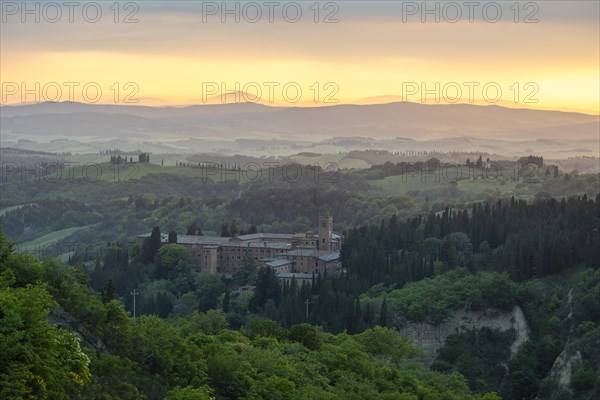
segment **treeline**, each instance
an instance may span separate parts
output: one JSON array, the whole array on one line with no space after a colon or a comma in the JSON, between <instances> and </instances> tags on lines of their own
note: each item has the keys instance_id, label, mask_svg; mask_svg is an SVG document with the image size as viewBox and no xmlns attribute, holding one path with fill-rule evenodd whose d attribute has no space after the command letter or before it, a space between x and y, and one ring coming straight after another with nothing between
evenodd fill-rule
<instances>
[{"instance_id":1,"label":"treeline","mask_svg":"<svg viewBox=\"0 0 600 400\"><path fill-rule=\"evenodd\" d=\"M436 273L458 267L466 267L472 271L491 268L500 272L508 272L513 280L521 281L537 276L554 274L581 263L596 267L600 261L600 236L598 231L600 214L600 195L591 200L585 196L575 198L563 199L540 199L534 203L518 200L478 203L470 209L454 210L447 208L441 212L400 221L394 217L378 226L374 225L352 229L347 232L341 255L344 266L350 275L356 275L364 290L377 283L383 283L400 287L409 282L432 276Z\"/></svg>"}]
</instances>

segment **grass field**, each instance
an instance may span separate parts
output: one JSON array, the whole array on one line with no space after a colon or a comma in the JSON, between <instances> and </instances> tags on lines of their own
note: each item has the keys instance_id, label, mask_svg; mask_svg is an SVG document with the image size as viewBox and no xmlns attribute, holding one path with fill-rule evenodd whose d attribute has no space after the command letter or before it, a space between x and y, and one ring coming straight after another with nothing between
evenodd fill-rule
<instances>
[{"instance_id":1,"label":"grass field","mask_svg":"<svg viewBox=\"0 0 600 400\"><path fill-rule=\"evenodd\" d=\"M154 164L124 164L96 163L90 162L80 166L70 167L56 173L42 178L50 182L61 180L71 180L83 179L91 183L98 182L104 182L117 183L121 182L134 181L150 174L172 174L181 176L202 178L206 177L218 181L221 179L221 175L228 175L231 181L236 174L231 171L208 167L200 168L166 166L162 166ZM241 173L239 180L243 183L249 175L252 179L252 175Z\"/></svg>"},{"instance_id":2,"label":"grass field","mask_svg":"<svg viewBox=\"0 0 600 400\"><path fill-rule=\"evenodd\" d=\"M24 203L23 205L19 205L8 207L6 207L0 210L0 216L2 216L8 212L18 209L24 206Z\"/></svg>"},{"instance_id":3,"label":"grass field","mask_svg":"<svg viewBox=\"0 0 600 400\"><path fill-rule=\"evenodd\" d=\"M512 180L492 181L481 179L476 179L474 180L463 180L459 181L457 186L459 190L475 195L480 195L482 196L488 193L495 192L499 192L500 195L516 195L533 194L540 185L538 184L528 184L524 186L518 187L519 183L520 182Z\"/></svg>"},{"instance_id":4,"label":"grass field","mask_svg":"<svg viewBox=\"0 0 600 400\"><path fill-rule=\"evenodd\" d=\"M88 225L90 226L68 228L57 231L41 236L34 240L16 245L18 253L25 253L34 254L42 258L47 257L60 257L71 251L66 248L59 248L63 246L53 246L58 242L79 231L89 228L94 225Z\"/></svg>"},{"instance_id":5,"label":"grass field","mask_svg":"<svg viewBox=\"0 0 600 400\"><path fill-rule=\"evenodd\" d=\"M346 154L321 154L314 156L310 156L299 154L290 157L297 163L305 165L312 165L317 164L323 168L329 163L333 163L337 165L339 169L365 169L370 167L370 164L363 160L352 158L348 158Z\"/></svg>"},{"instance_id":6,"label":"grass field","mask_svg":"<svg viewBox=\"0 0 600 400\"><path fill-rule=\"evenodd\" d=\"M540 188L541 184L524 184L514 180L509 179L487 180L479 178L472 179L464 179L457 181L456 186L459 191L475 196L484 196L493 193L503 195L528 195L535 194ZM438 177L438 179L431 175L422 176L419 174L409 175L405 175L393 176L369 182L382 188L385 194L391 196L406 195L410 192L419 191L424 191L444 188L451 184L451 181L442 177Z\"/></svg>"}]
</instances>

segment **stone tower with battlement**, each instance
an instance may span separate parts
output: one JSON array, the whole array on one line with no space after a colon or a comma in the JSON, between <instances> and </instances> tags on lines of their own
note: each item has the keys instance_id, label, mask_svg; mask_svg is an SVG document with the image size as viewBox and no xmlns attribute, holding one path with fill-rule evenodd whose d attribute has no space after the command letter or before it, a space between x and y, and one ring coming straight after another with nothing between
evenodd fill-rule
<instances>
[{"instance_id":1,"label":"stone tower with battlement","mask_svg":"<svg viewBox=\"0 0 600 400\"><path fill-rule=\"evenodd\" d=\"M333 218L329 211L324 211L319 213L318 224L318 244L317 248L320 250L332 251L333 222Z\"/></svg>"}]
</instances>

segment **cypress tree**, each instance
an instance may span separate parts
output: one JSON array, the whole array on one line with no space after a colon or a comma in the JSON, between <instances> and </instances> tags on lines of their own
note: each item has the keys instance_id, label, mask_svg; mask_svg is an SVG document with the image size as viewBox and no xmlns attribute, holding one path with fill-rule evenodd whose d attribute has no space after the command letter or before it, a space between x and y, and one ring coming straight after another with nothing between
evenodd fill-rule
<instances>
[{"instance_id":1,"label":"cypress tree","mask_svg":"<svg viewBox=\"0 0 600 400\"><path fill-rule=\"evenodd\" d=\"M228 313L230 310L230 292L228 289L225 293L223 301L223 304L222 308L223 312Z\"/></svg>"},{"instance_id":2,"label":"cypress tree","mask_svg":"<svg viewBox=\"0 0 600 400\"><path fill-rule=\"evenodd\" d=\"M156 255L160 247L161 243L161 235L159 227L154 227L150 236L144 242L142 248L141 256L141 260L144 264L148 264L153 263Z\"/></svg>"},{"instance_id":3,"label":"cypress tree","mask_svg":"<svg viewBox=\"0 0 600 400\"><path fill-rule=\"evenodd\" d=\"M114 286L113 281L112 279L109 279L105 285L101 292L101 298L103 303L105 304L109 302L115 298L115 290Z\"/></svg>"},{"instance_id":4,"label":"cypress tree","mask_svg":"<svg viewBox=\"0 0 600 400\"><path fill-rule=\"evenodd\" d=\"M385 297L381 305L379 325L383 327L387 326L388 320L388 315L387 302Z\"/></svg>"}]
</instances>

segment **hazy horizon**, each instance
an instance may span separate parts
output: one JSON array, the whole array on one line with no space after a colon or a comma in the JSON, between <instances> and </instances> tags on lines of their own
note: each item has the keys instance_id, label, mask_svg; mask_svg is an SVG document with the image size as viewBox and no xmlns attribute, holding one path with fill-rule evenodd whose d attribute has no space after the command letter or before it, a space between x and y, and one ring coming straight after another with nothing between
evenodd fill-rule
<instances>
[{"instance_id":1,"label":"hazy horizon","mask_svg":"<svg viewBox=\"0 0 600 400\"><path fill-rule=\"evenodd\" d=\"M536 107L511 104L510 102L501 102L494 104L490 104L482 100L478 100L471 102L466 100L451 104L439 102L418 102L405 101L400 98L396 99L390 97L397 97L393 95L382 95L380 96L371 96L353 101L330 104L318 104L311 102L306 102L294 104L278 104L265 102L243 101L220 101L220 96L209 98L207 102L197 101L191 101L184 103L172 103L162 99L148 99L140 98L138 103L124 104L109 102L90 103L79 101L61 101L19 102L0 104L0 107L7 106L23 106L39 104L76 104L99 105L134 106L160 108L181 108L208 105L206 106L241 104L256 104L269 107L278 108L322 108L349 105L365 106L374 105L381 105L397 103L439 106L466 105L485 107L499 107L520 110L545 111L553 111L583 114L591 116L600 116L600 113L595 113L590 110L574 109L563 107L556 108L548 107Z\"/></svg>"}]
</instances>

